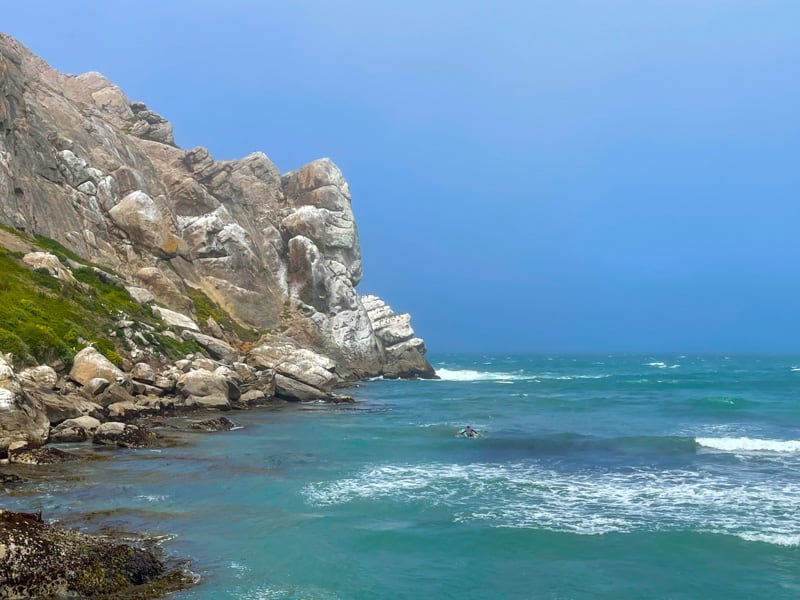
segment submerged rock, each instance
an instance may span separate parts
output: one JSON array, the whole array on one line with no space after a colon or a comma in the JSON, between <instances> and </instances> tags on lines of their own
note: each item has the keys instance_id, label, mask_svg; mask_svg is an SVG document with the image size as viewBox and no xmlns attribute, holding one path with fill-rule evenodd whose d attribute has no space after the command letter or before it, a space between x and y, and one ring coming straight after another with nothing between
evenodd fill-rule
<instances>
[{"instance_id":1,"label":"submerged rock","mask_svg":"<svg viewBox=\"0 0 800 600\"><path fill-rule=\"evenodd\" d=\"M77 460L76 456L55 448L45 446L36 448L29 448L25 442L18 442L9 446L8 455L9 463L38 465L47 464L57 464Z\"/></svg>"},{"instance_id":2,"label":"submerged rock","mask_svg":"<svg viewBox=\"0 0 800 600\"><path fill-rule=\"evenodd\" d=\"M151 447L156 444L157 438L156 434L146 429L135 426L135 425L112 421L104 423L97 428L92 440L94 444L105 445L109 445L127 448L144 448Z\"/></svg>"},{"instance_id":3,"label":"submerged rock","mask_svg":"<svg viewBox=\"0 0 800 600\"><path fill-rule=\"evenodd\" d=\"M14 485L26 482L26 480L18 475L11 473L0 472L0 484L7 485Z\"/></svg>"},{"instance_id":4,"label":"submerged rock","mask_svg":"<svg viewBox=\"0 0 800 600\"><path fill-rule=\"evenodd\" d=\"M210 432L221 431L230 431L236 427L235 423L226 417L223 416L218 418L201 421L191 425L191 429Z\"/></svg>"}]
</instances>

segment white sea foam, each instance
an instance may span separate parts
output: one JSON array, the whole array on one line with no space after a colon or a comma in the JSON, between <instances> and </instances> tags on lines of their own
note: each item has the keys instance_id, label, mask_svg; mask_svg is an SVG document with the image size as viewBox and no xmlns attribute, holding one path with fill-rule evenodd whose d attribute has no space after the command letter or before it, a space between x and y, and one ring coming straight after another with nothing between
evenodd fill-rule
<instances>
[{"instance_id":1,"label":"white sea foam","mask_svg":"<svg viewBox=\"0 0 800 600\"><path fill-rule=\"evenodd\" d=\"M660 361L653 362L647 363L645 366L649 366L662 369L672 369L679 368L681 364L674 364L668 365L667 363Z\"/></svg>"},{"instance_id":2,"label":"white sea foam","mask_svg":"<svg viewBox=\"0 0 800 600\"><path fill-rule=\"evenodd\" d=\"M800 452L800 441L796 440L782 440L756 439L745 437L724 437L720 438L706 437L694 438L697 444L703 447L726 452L764 452L787 453L795 453Z\"/></svg>"},{"instance_id":3,"label":"white sea foam","mask_svg":"<svg viewBox=\"0 0 800 600\"><path fill-rule=\"evenodd\" d=\"M719 474L679 470L649 470L562 472L533 464L434 464L417 465L383 465L366 469L349 478L309 485L302 491L308 504L323 506L375 501L409 503L443 507L451 511L454 522L470 523L482 522L492 527L541 529L587 535L641 531L702 531L739 536L743 539L786 545L800 545L800 484L769 480L752 481L747 485Z\"/></svg>"},{"instance_id":4,"label":"white sea foam","mask_svg":"<svg viewBox=\"0 0 800 600\"><path fill-rule=\"evenodd\" d=\"M237 572L236 577L241 578L248 572L252 570L246 565L242 564L235 561L231 561L229 566L233 570Z\"/></svg>"},{"instance_id":5,"label":"white sea foam","mask_svg":"<svg viewBox=\"0 0 800 600\"><path fill-rule=\"evenodd\" d=\"M753 541L762 542L784 546L800 546L800 534L787 535L778 533L744 533L742 534L738 534L739 537L747 541Z\"/></svg>"},{"instance_id":6,"label":"white sea foam","mask_svg":"<svg viewBox=\"0 0 800 600\"><path fill-rule=\"evenodd\" d=\"M139 495L138 498L146 500L152 503L163 502L169 497L165 495Z\"/></svg>"},{"instance_id":7,"label":"white sea foam","mask_svg":"<svg viewBox=\"0 0 800 600\"><path fill-rule=\"evenodd\" d=\"M800 372L800 367L792 367L791 370L793 372Z\"/></svg>"},{"instance_id":8,"label":"white sea foam","mask_svg":"<svg viewBox=\"0 0 800 600\"><path fill-rule=\"evenodd\" d=\"M462 381L466 382L477 381L505 381L530 378L529 377L516 373L481 371L465 369L455 369L437 368L436 372L442 381Z\"/></svg>"},{"instance_id":9,"label":"white sea foam","mask_svg":"<svg viewBox=\"0 0 800 600\"><path fill-rule=\"evenodd\" d=\"M458 381L465 382L488 381L494 381L500 383L512 383L515 381L528 381L537 382L540 380L569 380L592 379L602 379L612 376L608 374L563 374L551 373L535 374L520 372L503 372L483 371L464 369L455 369L437 368L436 372L441 381Z\"/></svg>"},{"instance_id":10,"label":"white sea foam","mask_svg":"<svg viewBox=\"0 0 800 600\"><path fill-rule=\"evenodd\" d=\"M284 589L267 585L263 585L254 590L238 590L236 597L242 600L289 600L297 598L311 598L321 600L338 600L339 596L332 592L316 588L309 588L301 590L296 589L294 586Z\"/></svg>"}]
</instances>

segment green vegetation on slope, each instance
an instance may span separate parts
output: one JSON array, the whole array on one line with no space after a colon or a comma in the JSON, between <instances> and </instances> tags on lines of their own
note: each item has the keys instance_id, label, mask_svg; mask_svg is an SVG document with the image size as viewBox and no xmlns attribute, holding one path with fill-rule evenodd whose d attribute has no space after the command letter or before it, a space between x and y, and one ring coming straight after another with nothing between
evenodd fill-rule
<instances>
[{"instance_id":1,"label":"green vegetation on slope","mask_svg":"<svg viewBox=\"0 0 800 600\"><path fill-rule=\"evenodd\" d=\"M125 351L130 349L130 344L116 324L121 319L132 321L131 327L156 351L173 358L192 352L202 352L197 343L174 340L163 334L164 324L152 311L150 307L137 304L115 277L94 267L86 266L72 269L78 285L63 282L51 276L45 269L31 270L21 264L19 253L0 248L0 351L13 353L16 365L44 363L59 359L69 366L75 353L90 343L114 363L120 365ZM61 257L84 262L79 257L53 240L36 236L36 241L24 238Z\"/></svg>"}]
</instances>

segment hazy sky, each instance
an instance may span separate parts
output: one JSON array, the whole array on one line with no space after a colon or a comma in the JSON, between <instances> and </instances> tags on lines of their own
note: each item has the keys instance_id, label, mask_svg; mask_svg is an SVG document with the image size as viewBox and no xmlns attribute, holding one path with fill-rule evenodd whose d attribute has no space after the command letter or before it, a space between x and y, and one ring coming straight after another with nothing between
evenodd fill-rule
<instances>
[{"instance_id":1,"label":"hazy sky","mask_svg":"<svg viewBox=\"0 0 800 600\"><path fill-rule=\"evenodd\" d=\"M16 37L59 70L75 73L96 69L170 120L181 147L206 146L217 159L237 158L261 149L285 172L327 155L341 167L351 186L366 272L360 291L380 294L397 309L413 313L413 325L432 351L800 351L800 1L695 0L359 1L92 2L60 1L11 2L4 7L0 30Z\"/></svg>"}]
</instances>

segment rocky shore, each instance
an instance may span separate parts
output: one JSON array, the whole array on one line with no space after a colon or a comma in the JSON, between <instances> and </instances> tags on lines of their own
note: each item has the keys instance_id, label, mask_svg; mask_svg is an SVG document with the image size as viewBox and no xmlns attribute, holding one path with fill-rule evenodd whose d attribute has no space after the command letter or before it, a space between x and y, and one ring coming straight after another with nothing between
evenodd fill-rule
<instances>
[{"instance_id":1,"label":"rocky shore","mask_svg":"<svg viewBox=\"0 0 800 600\"><path fill-rule=\"evenodd\" d=\"M314 353L288 346L277 348L258 346L244 356L232 355L225 359L191 355L158 367L140 361L124 372L90 345L76 354L69 370L42 365L14 370L12 356L0 354L0 465L0 487L18 489L24 485L31 465L42 465L36 475L37 483L47 479L47 466L69 467L63 464L85 459L88 453L75 453L76 444L132 449L162 447L176 442L171 436L182 431L214 432L235 430L235 412L260 407L274 408L300 401L352 403L354 398L332 391L340 382L330 361ZM62 597L125 598L155 598L196 583L184 568L167 567L158 550L134 547L107 536L98 538L49 524L40 515L0 510L0 598ZM58 444L68 444L69 451L62 450Z\"/></svg>"}]
</instances>

